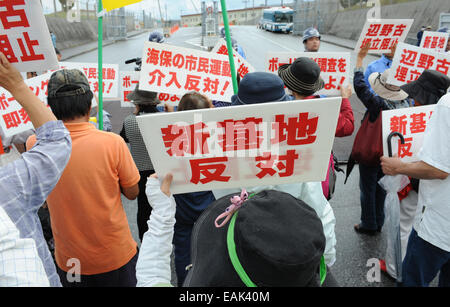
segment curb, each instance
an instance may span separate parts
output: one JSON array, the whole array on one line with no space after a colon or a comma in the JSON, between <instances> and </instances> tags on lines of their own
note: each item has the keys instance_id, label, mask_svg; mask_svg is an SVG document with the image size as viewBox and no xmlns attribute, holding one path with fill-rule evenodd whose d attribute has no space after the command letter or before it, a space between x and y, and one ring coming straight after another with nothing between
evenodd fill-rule
<instances>
[{"instance_id":1,"label":"curb","mask_svg":"<svg viewBox=\"0 0 450 307\"><path fill-rule=\"evenodd\" d=\"M74 57L90 52L98 49L98 44L97 46L86 49L75 54L73 54L67 57L62 58L61 61L65 61ZM111 40L113 41L108 41L103 43L103 47L111 45L117 42L119 40ZM133 37L140 35L149 31L143 31L141 32L132 34L132 35L127 36L127 39Z\"/></svg>"}]
</instances>

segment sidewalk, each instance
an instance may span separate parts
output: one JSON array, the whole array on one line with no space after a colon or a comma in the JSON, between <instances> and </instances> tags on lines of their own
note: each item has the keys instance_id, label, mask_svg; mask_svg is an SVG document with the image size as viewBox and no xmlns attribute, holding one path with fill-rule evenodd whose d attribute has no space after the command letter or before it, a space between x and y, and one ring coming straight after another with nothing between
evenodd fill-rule
<instances>
[{"instance_id":1,"label":"sidewalk","mask_svg":"<svg viewBox=\"0 0 450 307\"><path fill-rule=\"evenodd\" d=\"M73 57L89 52L93 51L98 49L98 42L96 41L92 41L92 42L75 47L61 50L62 57L61 61L65 61ZM134 31L127 33L127 38L129 38L151 31L150 29L146 29L144 30ZM108 40L104 40L103 43L103 47L113 44L117 41L115 40L110 39Z\"/></svg>"},{"instance_id":2,"label":"sidewalk","mask_svg":"<svg viewBox=\"0 0 450 307\"><path fill-rule=\"evenodd\" d=\"M341 38L335 36L323 34L321 34L321 40L324 42L330 43L336 45L340 47L347 48L353 50L355 49L357 43L358 42L353 40Z\"/></svg>"}]
</instances>

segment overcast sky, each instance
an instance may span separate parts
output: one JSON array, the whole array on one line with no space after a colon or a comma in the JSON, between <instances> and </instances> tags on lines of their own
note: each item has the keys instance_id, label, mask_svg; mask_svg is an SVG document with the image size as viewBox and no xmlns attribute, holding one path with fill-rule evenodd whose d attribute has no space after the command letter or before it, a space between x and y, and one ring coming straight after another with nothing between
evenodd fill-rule
<instances>
[{"instance_id":1,"label":"overcast sky","mask_svg":"<svg viewBox=\"0 0 450 307\"><path fill-rule=\"evenodd\" d=\"M199 10L201 6L201 0L160 0L161 9L164 16L165 14L165 8L167 4L167 14L169 19L178 19L180 15L193 14L197 12L196 8ZM159 9L157 0L144 0L138 3L126 7L127 10L141 11L145 10L152 13L153 16L160 17ZM54 1L56 3L58 10L62 10L58 0L42 0L45 14L54 12ZM245 0L226 0L227 10L246 8ZM88 2L91 9L97 0L79 0L81 9L86 9L86 2ZM252 7L252 5L259 6L266 2L263 0L247 0L247 7ZM273 6L278 6L282 3L290 3L294 0L289 1L273 0L267 0L268 5ZM212 1L206 1L207 6L210 2L212 6ZM220 0L218 0L219 6L220 11Z\"/></svg>"}]
</instances>

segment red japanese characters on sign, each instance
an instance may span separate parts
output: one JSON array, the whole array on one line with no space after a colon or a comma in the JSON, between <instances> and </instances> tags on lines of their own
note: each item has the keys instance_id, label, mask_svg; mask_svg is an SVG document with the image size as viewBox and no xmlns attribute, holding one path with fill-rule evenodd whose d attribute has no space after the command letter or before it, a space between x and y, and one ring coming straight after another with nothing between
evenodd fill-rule
<instances>
[{"instance_id":1,"label":"red japanese characters on sign","mask_svg":"<svg viewBox=\"0 0 450 307\"><path fill-rule=\"evenodd\" d=\"M369 53L389 53L391 48L396 44L405 40L413 22L413 20L393 20L385 19L387 20L371 21L367 21L357 43L355 51L357 52L368 43L370 46Z\"/></svg>"},{"instance_id":2,"label":"red japanese characters on sign","mask_svg":"<svg viewBox=\"0 0 450 307\"><path fill-rule=\"evenodd\" d=\"M444 32L435 32L425 31L423 34L420 46L421 48L430 49L437 52L445 52L446 50L447 42L449 38L449 37L448 33Z\"/></svg>"},{"instance_id":3,"label":"red japanese characters on sign","mask_svg":"<svg viewBox=\"0 0 450 307\"><path fill-rule=\"evenodd\" d=\"M450 54L434 52L435 51L401 43L398 47L393 61L392 67L394 74L390 76L388 83L399 86L417 80L424 70L432 69L440 72L446 75L450 75Z\"/></svg>"},{"instance_id":4,"label":"red japanese characters on sign","mask_svg":"<svg viewBox=\"0 0 450 307\"><path fill-rule=\"evenodd\" d=\"M22 132L29 129L33 129L33 126L28 116L28 115L18 102L12 97L10 93L0 87L0 126L5 134L7 136L11 136ZM25 82L33 93L42 101L47 105L48 84L51 73L47 73L30 79L25 80Z\"/></svg>"},{"instance_id":5,"label":"red japanese characters on sign","mask_svg":"<svg viewBox=\"0 0 450 307\"><path fill-rule=\"evenodd\" d=\"M103 78L102 87L103 98L119 98L119 68L117 64L102 64L102 80ZM61 68L72 69L78 69L84 73L88 80L90 87L94 94L98 95L100 87L99 86L99 78L98 63L84 63L64 62L60 63Z\"/></svg>"},{"instance_id":6,"label":"red japanese characters on sign","mask_svg":"<svg viewBox=\"0 0 450 307\"><path fill-rule=\"evenodd\" d=\"M317 53L268 53L266 57L266 71L268 72L277 73L280 66L287 64L291 64L299 57L309 57L317 63L321 70L321 76L325 83L324 89L317 94L322 95L336 96L340 94L341 87L345 84L349 83L350 59L350 53L325 53L319 52Z\"/></svg>"},{"instance_id":7,"label":"red japanese characters on sign","mask_svg":"<svg viewBox=\"0 0 450 307\"><path fill-rule=\"evenodd\" d=\"M431 105L429 106L411 107L411 108L383 111L382 115L383 129L383 137L384 143L386 143L388 135L393 132L398 132L402 134L405 142L402 144L399 138L394 138L391 143L393 155L394 154L408 162L418 161L417 154L419 151L422 144L423 138L425 132L432 113L436 105ZM387 144L384 145L385 156L387 154Z\"/></svg>"},{"instance_id":8,"label":"red japanese characters on sign","mask_svg":"<svg viewBox=\"0 0 450 307\"><path fill-rule=\"evenodd\" d=\"M175 193L210 190L218 187L223 188L254 185L277 184L304 181L320 181L325 177L328 164L340 107L341 97L337 97L298 102L292 101L216 109L206 109L184 112L173 112L143 115L136 118L148 151L157 172L163 174L170 172L174 175Z\"/></svg>"},{"instance_id":9,"label":"red japanese characters on sign","mask_svg":"<svg viewBox=\"0 0 450 307\"><path fill-rule=\"evenodd\" d=\"M21 71L44 71L48 69L54 69L58 67L56 56L53 46L51 42L50 36L40 3L32 0L1 0L0 5L0 49L11 63L17 67Z\"/></svg>"},{"instance_id":10,"label":"red japanese characters on sign","mask_svg":"<svg viewBox=\"0 0 450 307\"><path fill-rule=\"evenodd\" d=\"M229 64L228 57L220 54L178 47L177 46L147 42L144 49L141 74L140 75L140 88L144 90L154 91L162 93L174 94L180 97L188 91L197 91L207 96L212 99L223 101L230 101L233 94L233 89L231 85L231 69Z\"/></svg>"},{"instance_id":11,"label":"red japanese characters on sign","mask_svg":"<svg viewBox=\"0 0 450 307\"><path fill-rule=\"evenodd\" d=\"M233 50L233 55L235 59L235 66L238 74L241 79L248 73L250 72L254 72L255 70L252 65L247 62L236 50ZM220 39L217 43L216 45L211 52L228 56L228 51L226 43L224 39Z\"/></svg>"}]
</instances>

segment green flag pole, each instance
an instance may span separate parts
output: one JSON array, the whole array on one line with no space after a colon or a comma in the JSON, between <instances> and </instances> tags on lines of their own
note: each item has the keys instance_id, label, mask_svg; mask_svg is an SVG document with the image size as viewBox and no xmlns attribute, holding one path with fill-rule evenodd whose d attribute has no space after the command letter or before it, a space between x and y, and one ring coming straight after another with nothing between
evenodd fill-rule
<instances>
[{"instance_id":1,"label":"green flag pole","mask_svg":"<svg viewBox=\"0 0 450 307\"><path fill-rule=\"evenodd\" d=\"M234 94L237 94L238 90L237 78L235 64L234 60L232 44L231 39L229 27L229 24L227 12L225 0L221 0L221 6L224 25L225 31L226 40L228 52L230 67L233 86Z\"/></svg>"},{"instance_id":2,"label":"green flag pole","mask_svg":"<svg viewBox=\"0 0 450 307\"><path fill-rule=\"evenodd\" d=\"M101 130L103 130L103 89L102 56L102 52L103 30L103 18L101 14L98 18L98 83L99 81L98 87L99 91L98 98L98 108L99 128ZM102 0L98 0L98 13L101 13L103 11Z\"/></svg>"}]
</instances>

